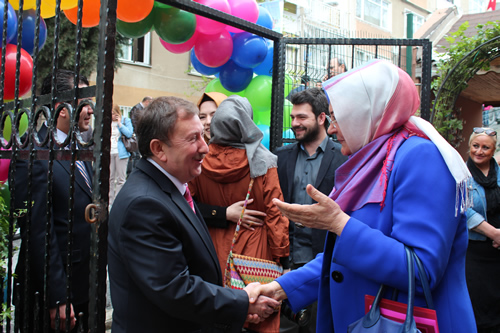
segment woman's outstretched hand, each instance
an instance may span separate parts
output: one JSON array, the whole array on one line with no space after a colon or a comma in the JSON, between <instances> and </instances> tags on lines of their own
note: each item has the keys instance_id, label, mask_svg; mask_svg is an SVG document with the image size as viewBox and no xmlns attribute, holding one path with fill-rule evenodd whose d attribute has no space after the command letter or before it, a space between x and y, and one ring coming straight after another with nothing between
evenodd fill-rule
<instances>
[{"instance_id":1,"label":"woman's outstretched hand","mask_svg":"<svg viewBox=\"0 0 500 333\"><path fill-rule=\"evenodd\" d=\"M350 217L345 213L343 212L338 204L327 196L309 184L306 189L309 196L318 203L309 205L291 204L283 202L278 199L273 199L273 203L278 207L284 216L285 216L295 223L300 223L307 227L331 231L339 236L341 234Z\"/></svg>"}]
</instances>

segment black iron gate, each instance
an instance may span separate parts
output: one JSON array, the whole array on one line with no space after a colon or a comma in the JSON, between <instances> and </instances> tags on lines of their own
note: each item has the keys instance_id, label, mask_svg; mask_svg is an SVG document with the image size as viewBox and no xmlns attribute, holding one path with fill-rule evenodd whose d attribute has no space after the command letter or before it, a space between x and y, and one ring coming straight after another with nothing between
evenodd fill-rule
<instances>
[{"instance_id":1,"label":"black iron gate","mask_svg":"<svg viewBox=\"0 0 500 333\"><path fill-rule=\"evenodd\" d=\"M1 115L0 130L10 122L14 125L9 136L2 130L5 141L1 143L0 159L10 160L8 183L11 195L9 204L14 209L7 210L6 257L6 278L3 282L2 287L8 312L25 299L13 294L13 280L15 261L14 235L18 220L22 221L22 242L30 247L32 226L36 223L43 223L45 244L41 249L43 253L43 287L37 297L42 297L35 303L23 302L23 316L32 316L35 322L43 323L42 332L49 332L49 322L43 319L49 315L50 301L46 294L49 290L51 253L48 241L54 232L52 208L60 203L60 199L54 197L56 180L60 175L54 173L54 164L67 160L69 185L67 201L68 211L66 268L65 303L71 303L72 271L73 230L75 222L75 180L79 167L77 161L92 161L92 199L86 210L86 221L90 223L89 290L89 332L104 332L106 295L107 230L110 148L111 115L114 71L117 0L101 0L101 11L98 60L95 87L78 88L62 92L52 89L50 94L38 94L37 77L39 28L35 29L35 37L30 98L21 99L21 44L16 45L15 69L6 67L6 52L2 53L0 77L0 107ZM309 49L320 47L326 52L328 61L337 55L336 46L351 47L351 67L357 62L356 50L365 46L374 47L373 58L384 57L382 50L389 47L398 49L399 57L390 57L391 61L401 66L401 48L408 46L422 46L421 114L424 118L429 119L431 45L428 40L390 39L346 39L284 38L281 34L202 5L190 0L162 0L160 2L231 25L274 41L274 63L270 128L271 150L282 145L285 126L283 120L285 81L286 76L294 76L291 84L297 83L298 76L311 75L314 62L309 60ZM78 0L78 20L75 29L75 68L68 68L75 72L73 86L77 88L80 81L80 61L83 0ZM91 141L83 140L78 124L80 111L91 104L94 115L94 131ZM47 165L46 179L47 189L45 198L33 203L34 178L38 176L37 167L39 163ZM8 318L2 322L3 330L8 332L15 331L36 332L27 317L16 316L12 319ZM25 211L15 211L19 186L16 182L20 173L18 166L27 165ZM56 73L58 69L59 24L62 13L60 5L61 1L56 0L55 27L54 40L52 72ZM58 140L56 125L63 109L72 116L67 140ZM291 61L287 55L287 48L295 44L299 50L305 48L306 59L303 64ZM25 263L25 273L20 285L30 285L30 252L24 248L20 251ZM8 3L4 1L3 45L7 45L7 21ZM45 216L33 216L33 206L42 204L47 207ZM18 37L22 34L23 0L18 13ZM37 28L39 24L41 0L36 0ZM6 101L6 89L14 89L13 101ZM40 140L40 128L45 126L48 131L46 136ZM15 71L15 84L5 79ZM27 117L28 128L24 133L22 117ZM95 104L85 99L95 97ZM53 86L57 79L55 75L52 79ZM38 307L42 316L36 315Z\"/></svg>"}]
</instances>

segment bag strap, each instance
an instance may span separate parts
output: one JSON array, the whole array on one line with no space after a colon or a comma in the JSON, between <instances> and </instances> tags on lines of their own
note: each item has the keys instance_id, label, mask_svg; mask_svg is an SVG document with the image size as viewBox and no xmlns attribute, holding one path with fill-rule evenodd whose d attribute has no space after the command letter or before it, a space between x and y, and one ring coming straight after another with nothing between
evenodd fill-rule
<instances>
[{"instance_id":1,"label":"bag strap","mask_svg":"<svg viewBox=\"0 0 500 333\"><path fill-rule=\"evenodd\" d=\"M228 257L226 267L226 272L230 271L230 259L232 258L233 254L233 249L239 232L242 221L243 216L246 209L249 198L254 181L253 177L250 181L243 207L236 227L231 245L230 251ZM225 278L231 278L226 276Z\"/></svg>"},{"instance_id":2,"label":"bag strap","mask_svg":"<svg viewBox=\"0 0 500 333\"><path fill-rule=\"evenodd\" d=\"M424 267L421 261L413 249L409 248L413 254L419 273L419 275L424 294L424 295L427 305L428 308L434 310L434 306L430 289L429 282L426 275Z\"/></svg>"},{"instance_id":3,"label":"bag strap","mask_svg":"<svg viewBox=\"0 0 500 333\"><path fill-rule=\"evenodd\" d=\"M414 301L415 293L415 283L414 260L415 257L412 253L412 251L409 247L405 246L405 250L407 262L408 272L408 304L405 322L403 324L402 329L402 333L417 332L415 320L413 314ZM385 288L382 284L372 304L372 307L363 319L363 327L367 328L371 327L377 323L380 318L380 302L382 298Z\"/></svg>"}]
</instances>

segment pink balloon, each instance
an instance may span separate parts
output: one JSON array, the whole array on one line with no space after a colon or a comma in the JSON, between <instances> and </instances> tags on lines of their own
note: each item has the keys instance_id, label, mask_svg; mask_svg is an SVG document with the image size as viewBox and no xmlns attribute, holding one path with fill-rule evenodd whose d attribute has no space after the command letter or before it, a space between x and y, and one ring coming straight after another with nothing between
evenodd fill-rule
<instances>
[{"instance_id":1,"label":"pink balloon","mask_svg":"<svg viewBox=\"0 0 500 333\"><path fill-rule=\"evenodd\" d=\"M256 23L258 19L259 13L257 2L254 0L228 0L231 10L232 15L248 21L254 23ZM243 31L243 30L235 28L231 26L227 26L226 28L229 32L238 33Z\"/></svg>"},{"instance_id":2,"label":"pink balloon","mask_svg":"<svg viewBox=\"0 0 500 333\"><path fill-rule=\"evenodd\" d=\"M159 38L160 42L165 49L173 53L178 54L187 52L191 50L197 41L199 35L198 31L195 30L194 34L193 35L190 39L183 43L179 44L174 44L168 43L163 40Z\"/></svg>"},{"instance_id":3,"label":"pink balloon","mask_svg":"<svg viewBox=\"0 0 500 333\"><path fill-rule=\"evenodd\" d=\"M204 34L210 35L211 34L218 34L222 32L226 28L226 24L224 24L202 16L196 15L197 25L196 30ZM194 0L194 1L209 7L226 13L231 15L231 9L229 4L227 0Z\"/></svg>"},{"instance_id":4,"label":"pink balloon","mask_svg":"<svg viewBox=\"0 0 500 333\"><path fill-rule=\"evenodd\" d=\"M10 160L8 159L0 159L0 182L5 182L8 178L9 168L10 164Z\"/></svg>"},{"instance_id":5,"label":"pink balloon","mask_svg":"<svg viewBox=\"0 0 500 333\"><path fill-rule=\"evenodd\" d=\"M210 67L218 67L224 65L231 57L233 49L233 42L231 36L228 31L224 30L219 35L208 35L200 34L194 47L194 51L197 59L204 65Z\"/></svg>"}]
</instances>

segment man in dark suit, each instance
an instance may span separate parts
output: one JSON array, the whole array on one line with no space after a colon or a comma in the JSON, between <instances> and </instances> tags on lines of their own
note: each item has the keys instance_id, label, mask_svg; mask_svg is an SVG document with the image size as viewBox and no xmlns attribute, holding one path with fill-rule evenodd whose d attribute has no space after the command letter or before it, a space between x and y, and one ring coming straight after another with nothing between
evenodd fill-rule
<instances>
[{"instance_id":1,"label":"man in dark suit","mask_svg":"<svg viewBox=\"0 0 500 333\"><path fill-rule=\"evenodd\" d=\"M29 225L25 216L17 220L21 227L22 241L15 282L21 284L14 289L20 296L21 303L16 305L16 321L22 332L42 331L43 324L49 320L44 313L44 274L47 278L47 294L51 327L55 329L55 317L58 310L60 315L60 328L65 330L67 282L68 243L69 226L71 222L72 251L70 255L71 265L70 316L69 320L71 327L75 327L75 314L83 313L82 325L86 330L88 313L89 289L90 226L85 220L84 213L86 206L92 202L92 167L90 162L76 161L79 166L74 169L75 180L73 185L71 181L70 160L54 160L51 175L52 181L49 180L49 161L35 159L32 170L31 197L32 207ZM26 160L18 160L16 165L15 182L15 190L16 208L25 208L28 197L28 164ZM72 114L65 107L58 116L56 126L57 141L62 144L70 131ZM74 79L74 72L59 69L56 73L56 93L73 89ZM93 111L90 106L82 106L76 125L81 132L88 130ZM51 94L52 74L43 81L41 94ZM47 136L48 132L47 124L43 124L38 132L38 138L42 143ZM89 86L86 77L80 76L79 88ZM70 192L72 187L74 191L72 195L73 203L70 222L69 213ZM50 258L48 270L45 274L45 258ZM29 275L29 284L25 285L25 274ZM37 315L39 326L35 329L34 322ZM48 254L45 247L46 237L48 237ZM44 150L49 149L47 145L35 149ZM54 143L54 149L67 149L67 147L57 147ZM46 236L48 225L51 233ZM48 195L50 183L52 192ZM59 107L60 103L56 103L55 108ZM37 314L35 309L41 309ZM47 224L48 215L50 219ZM39 296L35 297L37 291Z\"/></svg>"},{"instance_id":2,"label":"man in dark suit","mask_svg":"<svg viewBox=\"0 0 500 333\"><path fill-rule=\"evenodd\" d=\"M132 122L134 129L136 128L139 117L142 115L142 111L149 105L153 98L149 96L145 96L141 102L136 104L129 112L129 116Z\"/></svg>"},{"instance_id":3,"label":"man in dark suit","mask_svg":"<svg viewBox=\"0 0 500 333\"><path fill-rule=\"evenodd\" d=\"M137 128L139 148L142 158L115 199L109 218L108 258L111 298L114 308L112 329L114 333L131 332L240 332L245 321L258 322L271 314L279 303L269 298L256 297L259 284L251 284L243 290L234 290L222 287L222 276L216 253L207 228L188 191L187 182L200 174L202 161L209 149L203 138L203 128L195 105L185 100L174 97L160 97L152 101L139 121Z\"/></svg>"},{"instance_id":4,"label":"man in dark suit","mask_svg":"<svg viewBox=\"0 0 500 333\"><path fill-rule=\"evenodd\" d=\"M292 126L297 142L280 148L275 152L278 157L278 175L285 202L304 204L313 204L312 200L305 190L306 184L313 184L321 193L329 194L334 187L335 171L347 158L340 153L341 145L332 141L327 135L326 129L328 122L328 101L323 91L318 88L311 88L296 93L291 96L293 107L291 112ZM305 228L300 225L290 221L290 269L297 269L313 259L318 253L323 252L326 231L315 229ZM311 307L313 315L308 326L299 328L282 317L282 332L315 332L315 306Z\"/></svg>"}]
</instances>

